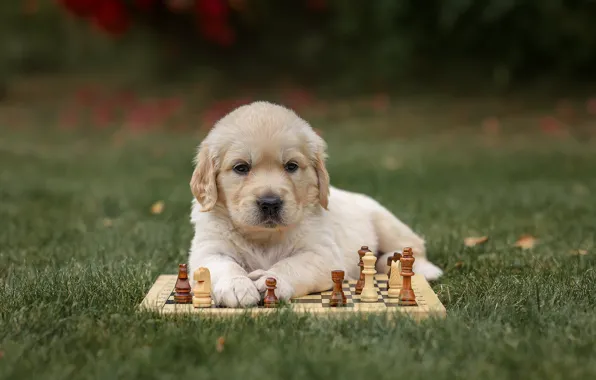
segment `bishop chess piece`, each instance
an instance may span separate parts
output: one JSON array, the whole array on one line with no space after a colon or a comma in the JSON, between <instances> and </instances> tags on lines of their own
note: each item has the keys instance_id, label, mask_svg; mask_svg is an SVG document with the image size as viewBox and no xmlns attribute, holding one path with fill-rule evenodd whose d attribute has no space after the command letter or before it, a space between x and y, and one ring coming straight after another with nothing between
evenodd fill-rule
<instances>
[{"instance_id":1,"label":"bishop chess piece","mask_svg":"<svg viewBox=\"0 0 596 380\"><path fill-rule=\"evenodd\" d=\"M347 301L346 297L343 291L343 283L345 275L344 271L340 270L334 270L331 274L332 279L333 283L333 289L331 294L330 303L329 303L331 307L343 306L346 305Z\"/></svg>"},{"instance_id":2,"label":"bishop chess piece","mask_svg":"<svg viewBox=\"0 0 596 380\"><path fill-rule=\"evenodd\" d=\"M212 302L211 293L211 280L210 271L206 267L201 267L194 271L193 278L196 284L193 290L194 295L192 299L193 307L198 308L206 308L211 307Z\"/></svg>"},{"instance_id":3,"label":"bishop chess piece","mask_svg":"<svg viewBox=\"0 0 596 380\"><path fill-rule=\"evenodd\" d=\"M402 287L399 294L399 304L402 306L416 306L417 304L415 295L411 285L411 278L414 274L413 270L412 270L415 259L411 248L408 247L403 249L402 257L400 261L401 265Z\"/></svg>"},{"instance_id":4,"label":"bishop chess piece","mask_svg":"<svg viewBox=\"0 0 596 380\"><path fill-rule=\"evenodd\" d=\"M188 272L186 264L179 264L179 270L177 280L175 284L175 292L174 299L176 303L182 303L184 304L192 302L191 287L190 281L188 277Z\"/></svg>"},{"instance_id":5,"label":"bishop chess piece","mask_svg":"<svg viewBox=\"0 0 596 380\"><path fill-rule=\"evenodd\" d=\"M365 283L360 298L361 302L378 302L378 295L374 285L374 276L376 273L375 265L377 258L371 251L367 251L362 260L364 265L363 273L365 276Z\"/></svg>"},{"instance_id":6,"label":"bishop chess piece","mask_svg":"<svg viewBox=\"0 0 596 380\"><path fill-rule=\"evenodd\" d=\"M364 255L369 251L368 246L362 246L360 250L358 251L359 257L359 261L358 265L360 268L360 275L355 287L355 293L357 294L361 294L362 290L364 287L365 278L363 272L364 267L363 260Z\"/></svg>"},{"instance_id":7,"label":"bishop chess piece","mask_svg":"<svg viewBox=\"0 0 596 380\"><path fill-rule=\"evenodd\" d=\"M263 301L264 301L264 307L271 308L276 307L279 303L278 297L275 295L276 283L277 283L276 279L272 277L268 277L265 282L266 288L267 286L266 294Z\"/></svg>"}]
</instances>

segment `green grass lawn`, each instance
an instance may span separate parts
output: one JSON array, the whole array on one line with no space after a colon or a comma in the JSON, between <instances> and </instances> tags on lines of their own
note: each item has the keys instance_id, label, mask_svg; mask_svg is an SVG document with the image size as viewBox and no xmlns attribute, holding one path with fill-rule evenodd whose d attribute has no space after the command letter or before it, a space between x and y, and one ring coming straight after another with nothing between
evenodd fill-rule
<instances>
[{"instance_id":1,"label":"green grass lawn","mask_svg":"<svg viewBox=\"0 0 596 380\"><path fill-rule=\"evenodd\" d=\"M587 379L596 377L596 283L594 243L596 223L596 144L523 137L496 140L455 136L419 137L408 139L362 138L356 134L330 130L325 136L330 145L329 169L333 185L372 194L428 240L429 258L447 272L433 287L448 310L448 318L417 323L401 318L394 325L380 318L323 321L285 313L269 317L210 320L182 316L169 319L135 310L158 274L175 272L177 264L185 261L192 232L189 220L191 194L188 186L197 136L145 136L116 144L108 137L2 132L0 146L0 379L42 378L179 379L183 376L204 379L394 379L404 376L408 379ZM538 245L525 251L512 246L522 233L538 237ZM489 235L489 243L469 249L463 245L464 237ZM151 205L160 199L166 203L162 214L151 214ZM226 340L222 351L216 348L219 336ZM569 254L576 249L588 250L586 255Z\"/></svg>"}]
</instances>

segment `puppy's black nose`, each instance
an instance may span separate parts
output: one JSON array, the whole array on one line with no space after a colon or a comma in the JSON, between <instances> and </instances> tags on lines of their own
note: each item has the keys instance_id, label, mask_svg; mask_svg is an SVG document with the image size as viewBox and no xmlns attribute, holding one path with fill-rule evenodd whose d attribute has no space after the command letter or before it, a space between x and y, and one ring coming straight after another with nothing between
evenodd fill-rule
<instances>
[{"instance_id":1,"label":"puppy's black nose","mask_svg":"<svg viewBox=\"0 0 596 380\"><path fill-rule=\"evenodd\" d=\"M257 199L257 204L264 216L275 217L279 215L283 202L279 196L265 196Z\"/></svg>"}]
</instances>

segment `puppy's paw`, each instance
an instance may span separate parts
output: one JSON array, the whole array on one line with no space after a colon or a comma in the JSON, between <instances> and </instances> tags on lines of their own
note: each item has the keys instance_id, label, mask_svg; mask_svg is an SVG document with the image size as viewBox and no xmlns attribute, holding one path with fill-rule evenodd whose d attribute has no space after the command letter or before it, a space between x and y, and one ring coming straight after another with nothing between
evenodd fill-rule
<instances>
[{"instance_id":1,"label":"puppy's paw","mask_svg":"<svg viewBox=\"0 0 596 380\"><path fill-rule=\"evenodd\" d=\"M275 278L277 282L275 291L275 295L281 300L289 300L294 294L294 289L292 285L286 280L282 277L275 273L270 271L256 270L248 274L248 276L253 282L255 286L260 293L266 293L267 287L265 283L267 278L270 277Z\"/></svg>"},{"instance_id":2,"label":"puppy's paw","mask_svg":"<svg viewBox=\"0 0 596 380\"><path fill-rule=\"evenodd\" d=\"M259 302L261 298L260 294L255 285L248 277L242 276L238 276L236 277L228 277L219 279L213 286L213 292L214 300L217 305L234 308L235 307L243 307L254 306Z\"/></svg>"},{"instance_id":3,"label":"puppy's paw","mask_svg":"<svg viewBox=\"0 0 596 380\"><path fill-rule=\"evenodd\" d=\"M413 267L413 272L424 276L426 280L430 281L438 279L443 273L443 272L440 268L433 264L425 258L416 258Z\"/></svg>"}]
</instances>

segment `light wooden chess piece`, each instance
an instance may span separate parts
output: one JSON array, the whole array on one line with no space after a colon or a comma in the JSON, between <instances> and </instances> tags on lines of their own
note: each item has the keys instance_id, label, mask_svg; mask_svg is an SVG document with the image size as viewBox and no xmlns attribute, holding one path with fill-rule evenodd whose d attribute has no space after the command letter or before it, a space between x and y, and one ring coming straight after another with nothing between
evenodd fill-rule
<instances>
[{"instance_id":1,"label":"light wooden chess piece","mask_svg":"<svg viewBox=\"0 0 596 380\"><path fill-rule=\"evenodd\" d=\"M375 265L377 258L371 251L367 251L362 259L364 268L362 272L365 276L364 287L360 296L360 300L363 302L377 302L378 298L378 295L374 285L374 276L376 273Z\"/></svg>"},{"instance_id":2,"label":"light wooden chess piece","mask_svg":"<svg viewBox=\"0 0 596 380\"><path fill-rule=\"evenodd\" d=\"M400 291L402 286L401 271L401 261L395 261L397 262L392 262L391 267L390 276L388 286L389 284L388 297L395 298L399 297Z\"/></svg>"},{"instance_id":3,"label":"light wooden chess piece","mask_svg":"<svg viewBox=\"0 0 596 380\"><path fill-rule=\"evenodd\" d=\"M195 270L193 278L196 283L194 289L194 294L192 299L193 307L198 308L206 308L211 307L212 302L211 295L211 277L208 268L201 267Z\"/></svg>"}]
</instances>

